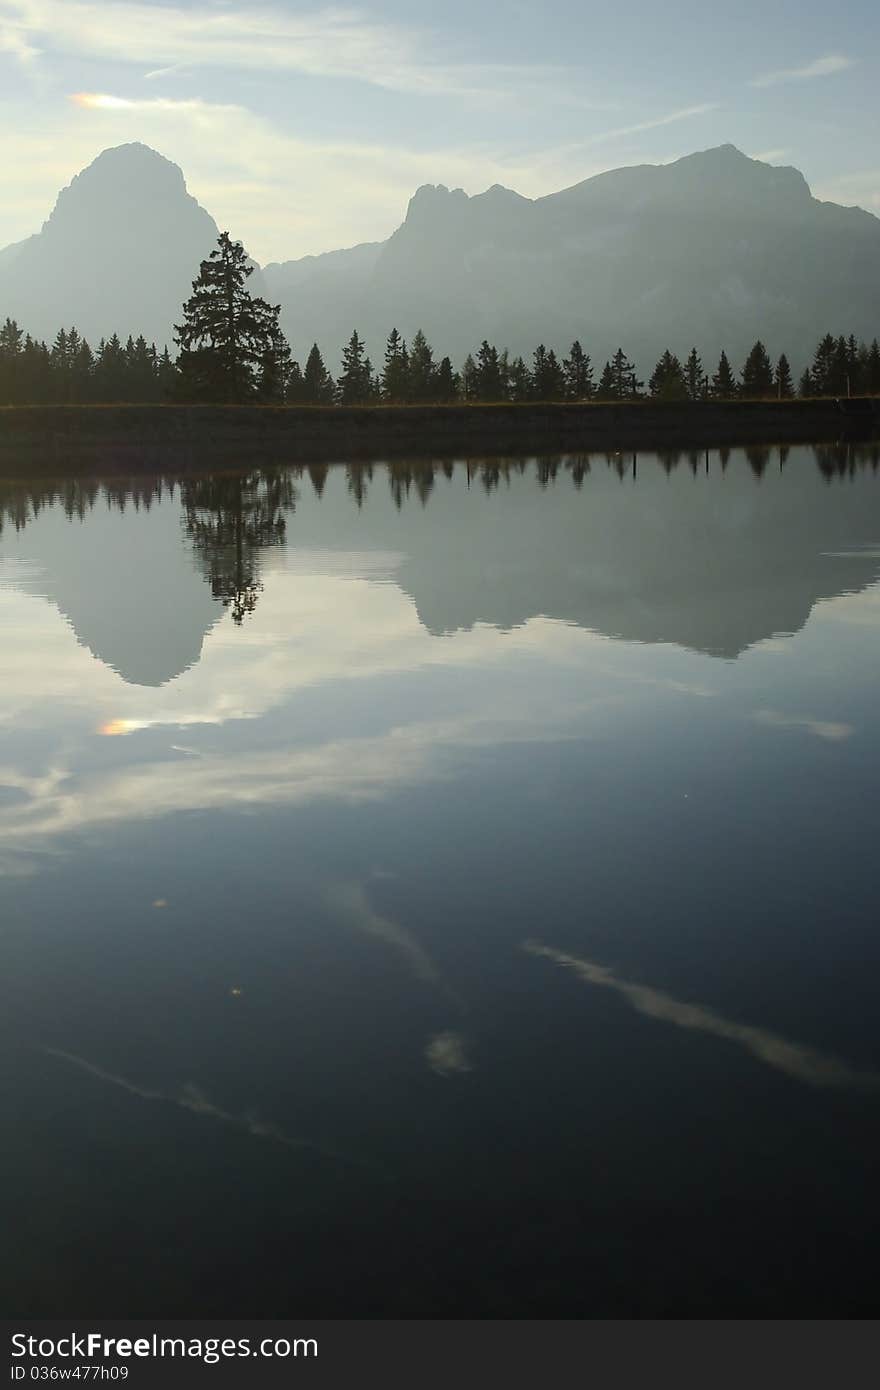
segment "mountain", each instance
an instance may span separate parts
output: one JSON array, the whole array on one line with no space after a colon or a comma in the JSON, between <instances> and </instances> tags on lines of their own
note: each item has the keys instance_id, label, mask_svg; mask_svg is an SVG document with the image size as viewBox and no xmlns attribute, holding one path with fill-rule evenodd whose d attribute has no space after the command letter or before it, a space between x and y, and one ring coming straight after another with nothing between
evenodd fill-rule
<instances>
[{"instance_id":1,"label":"mountain","mask_svg":"<svg viewBox=\"0 0 880 1390\"><path fill-rule=\"evenodd\" d=\"M759 335L774 356L784 349L799 368L826 331L872 338L880 329L880 219L867 212L816 200L798 170L767 165L726 144L661 166L642 165L607 172L534 201L498 184L472 198L460 190L426 184L411 198L404 222L388 240L267 266L250 281L252 289L283 305L283 325L300 360L318 340L332 368L354 327L365 337L374 363L380 364L388 331L395 325L409 339L421 326L439 355L447 353L458 363L485 338L526 357L541 340L562 353L577 336L599 365L621 344L646 376L665 346L684 355L695 343L711 369L724 346L737 366ZM142 332L157 343L168 342L199 262L213 247L218 227L187 191L181 169L141 144L106 150L63 191L41 233L0 252L0 318L11 313L32 333L47 337L72 322L95 343L101 336Z\"/></svg>"},{"instance_id":2,"label":"mountain","mask_svg":"<svg viewBox=\"0 0 880 1390\"><path fill-rule=\"evenodd\" d=\"M844 332L872 338L880 326L880 219L860 209L816 201L798 170L766 165L727 145L659 166L645 165L611 171L535 201L497 185L478 196L429 184L415 193L402 226L380 248L360 249L265 268L269 297L283 304L285 327L298 355L316 338L332 358L356 325L377 362L391 325L409 338L421 326L438 352L459 361L484 338L527 356L540 341L564 351L577 336L599 364L621 343L646 374L667 345L683 355L695 343L712 367L722 346L738 364L759 335L774 355L784 350L801 365L823 332Z\"/></svg>"},{"instance_id":3,"label":"mountain","mask_svg":"<svg viewBox=\"0 0 880 1390\"><path fill-rule=\"evenodd\" d=\"M171 346L173 327L201 262L215 244L219 232L213 219L187 192L183 174L176 165L140 143L105 150L60 193L54 209L40 232L0 253L0 317L13 316L34 336L51 339L60 327L74 324L95 346L102 337L143 333L148 340Z\"/></svg>"}]
</instances>

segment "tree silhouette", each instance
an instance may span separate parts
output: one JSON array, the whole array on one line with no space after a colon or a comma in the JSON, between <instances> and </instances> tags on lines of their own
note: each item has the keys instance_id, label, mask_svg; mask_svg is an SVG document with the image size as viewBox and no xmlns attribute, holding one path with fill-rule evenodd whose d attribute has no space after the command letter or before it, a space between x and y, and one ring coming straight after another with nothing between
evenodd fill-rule
<instances>
[{"instance_id":1,"label":"tree silhouette","mask_svg":"<svg viewBox=\"0 0 880 1390\"><path fill-rule=\"evenodd\" d=\"M318 345L314 342L307 359L303 378L302 397L304 403L316 405L331 405L335 398L335 386L332 378L326 368Z\"/></svg>"},{"instance_id":2,"label":"tree silhouette","mask_svg":"<svg viewBox=\"0 0 880 1390\"><path fill-rule=\"evenodd\" d=\"M775 393L779 399L791 399L794 395L794 390L790 365L784 352L778 359L774 374Z\"/></svg>"},{"instance_id":3,"label":"tree silhouette","mask_svg":"<svg viewBox=\"0 0 880 1390\"><path fill-rule=\"evenodd\" d=\"M522 357L518 356L509 364L508 373L508 393L510 401L523 402L531 398L532 390L532 383L529 371Z\"/></svg>"},{"instance_id":4,"label":"tree silhouette","mask_svg":"<svg viewBox=\"0 0 880 1390\"><path fill-rule=\"evenodd\" d=\"M460 395L461 387L460 379L454 371L449 357L445 356L440 362L437 372L435 386L436 398L439 403L454 403Z\"/></svg>"},{"instance_id":5,"label":"tree silhouette","mask_svg":"<svg viewBox=\"0 0 880 1390\"><path fill-rule=\"evenodd\" d=\"M386 344L385 355L380 387L382 398L391 403L402 403L408 399L409 385L409 356L406 343L395 326L390 333Z\"/></svg>"},{"instance_id":6,"label":"tree silhouette","mask_svg":"<svg viewBox=\"0 0 880 1390\"><path fill-rule=\"evenodd\" d=\"M768 354L762 342L757 340L750 351L741 373L741 395L746 398L763 398L774 395L774 373Z\"/></svg>"},{"instance_id":7,"label":"tree silhouette","mask_svg":"<svg viewBox=\"0 0 880 1390\"><path fill-rule=\"evenodd\" d=\"M505 395L501 366L497 349L484 339L478 352L475 370L475 390L477 399L486 402L497 402L503 400Z\"/></svg>"},{"instance_id":8,"label":"tree silhouette","mask_svg":"<svg viewBox=\"0 0 880 1390\"><path fill-rule=\"evenodd\" d=\"M183 324L175 326L182 394L187 398L219 402L240 402L254 396L265 357L276 350L282 334L279 325L280 308L250 295L245 282L254 271L241 244L224 232L207 260L202 261L197 279L193 283L193 293L183 307Z\"/></svg>"},{"instance_id":9,"label":"tree silhouette","mask_svg":"<svg viewBox=\"0 0 880 1390\"><path fill-rule=\"evenodd\" d=\"M337 397L340 405L360 405L368 403L373 397L372 367L365 351L365 345L355 329L342 354L342 371L337 382Z\"/></svg>"},{"instance_id":10,"label":"tree silhouette","mask_svg":"<svg viewBox=\"0 0 880 1390\"><path fill-rule=\"evenodd\" d=\"M734 399L738 394L736 382L726 352L722 351L719 360L718 367L712 379L712 394L714 398L724 400Z\"/></svg>"},{"instance_id":11,"label":"tree silhouette","mask_svg":"<svg viewBox=\"0 0 880 1390\"><path fill-rule=\"evenodd\" d=\"M693 347L687 359L684 369L684 377L688 399L693 400L703 399L706 395L707 379L697 349Z\"/></svg>"},{"instance_id":12,"label":"tree silhouette","mask_svg":"<svg viewBox=\"0 0 880 1390\"><path fill-rule=\"evenodd\" d=\"M539 344L533 355L532 382L533 395L536 400L545 401L557 401L563 399L566 386L566 378L553 350L548 350L543 344Z\"/></svg>"},{"instance_id":13,"label":"tree silhouette","mask_svg":"<svg viewBox=\"0 0 880 1390\"><path fill-rule=\"evenodd\" d=\"M582 401L590 399L595 393L593 374L590 357L584 351L578 339L572 343L568 357L563 360L563 368L566 399L573 401Z\"/></svg>"},{"instance_id":14,"label":"tree silhouette","mask_svg":"<svg viewBox=\"0 0 880 1390\"><path fill-rule=\"evenodd\" d=\"M667 349L657 363L649 381L649 390L653 397L666 400L682 400L687 398L688 392L684 371L678 358Z\"/></svg>"},{"instance_id":15,"label":"tree silhouette","mask_svg":"<svg viewBox=\"0 0 880 1390\"><path fill-rule=\"evenodd\" d=\"M257 470L238 477L216 476L183 481L181 485L184 532L190 539L214 595L230 610L235 624L241 624L245 615L253 612L262 586L260 578L260 552L268 547L285 544L286 514L295 507L296 493L290 474L284 469Z\"/></svg>"},{"instance_id":16,"label":"tree silhouette","mask_svg":"<svg viewBox=\"0 0 880 1390\"><path fill-rule=\"evenodd\" d=\"M408 399L417 403L425 403L435 399L437 370L433 358L433 351L422 331L418 330L413 337L409 350L408 377L409 386Z\"/></svg>"}]
</instances>

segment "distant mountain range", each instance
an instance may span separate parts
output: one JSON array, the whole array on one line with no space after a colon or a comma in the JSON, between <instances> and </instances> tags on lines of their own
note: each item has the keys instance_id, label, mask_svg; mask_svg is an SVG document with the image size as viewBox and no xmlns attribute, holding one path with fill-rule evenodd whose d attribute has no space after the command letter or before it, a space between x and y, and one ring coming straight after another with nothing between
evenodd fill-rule
<instances>
[{"instance_id":1,"label":"distant mountain range","mask_svg":"<svg viewBox=\"0 0 880 1390\"><path fill-rule=\"evenodd\" d=\"M824 331L871 338L880 332L880 219L861 209L817 201L797 169L770 166L726 145L659 166L644 165L611 171L535 201L497 185L476 196L430 184L416 191L401 225L388 240L267 266L250 281L253 289L282 304L285 330L300 360L317 340L333 369L343 343L357 327L377 365L392 325L409 338L421 327L438 352L459 361L484 338L527 356L539 341L564 351L576 336L600 364L620 344L646 374L666 345L683 355L695 344L711 366L724 346L737 366L758 336L774 356L783 350L800 366ZM211 250L219 229L188 192L180 169L146 146L136 144L105 151L63 191L41 232L0 252L0 318L9 313L39 337L74 323L93 343L103 336L141 332L161 345L169 341L200 260Z\"/></svg>"}]
</instances>

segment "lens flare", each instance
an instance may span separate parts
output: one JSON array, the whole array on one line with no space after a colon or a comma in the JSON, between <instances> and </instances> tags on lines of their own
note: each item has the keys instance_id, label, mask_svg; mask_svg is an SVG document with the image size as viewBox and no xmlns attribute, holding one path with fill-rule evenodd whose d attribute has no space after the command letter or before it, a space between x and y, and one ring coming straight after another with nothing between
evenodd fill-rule
<instances>
[{"instance_id":1,"label":"lens flare","mask_svg":"<svg viewBox=\"0 0 880 1390\"><path fill-rule=\"evenodd\" d=\"M75 104L88 109L126 109L132 107L135 103L123 98L101 93L78 92L71 95L70 100Z\"/></svg>"},{"instance_id":2,"label":"lens flare","mask_svg":"<svg viewBox=\"0 0 880 1390\"><path fill-rule=\"evenodd\" d=\"M126 735L148 726L145 722L120 718L116 718L99 725L97 732L101 735L110 737Z\"/></svg>"}]
</instances>

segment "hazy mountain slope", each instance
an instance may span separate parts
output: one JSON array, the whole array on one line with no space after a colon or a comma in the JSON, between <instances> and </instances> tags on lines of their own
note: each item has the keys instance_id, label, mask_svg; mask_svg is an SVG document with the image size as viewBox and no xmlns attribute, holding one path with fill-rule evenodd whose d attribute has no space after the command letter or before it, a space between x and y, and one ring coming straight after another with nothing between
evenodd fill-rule
<instances>
[{"instance_id":1,"label":"hazy mountain slope","mask_svg":"<svg viewBox=\"0 0 880 1390\"><path fill-rule=\"evenodd\" d=\"M758 335L771 349L803 362L819 335L828 330L872 337L880 330L880 220L868 213L816 201L798 170L768 166L725 145L663 166L643 166L611 171L534 202L497 186L472 199L460 191L426 185L411 200L405 221L382 248L371 273L357 284L307 272L294 284L292 262L285 267L286 284L270 275L270 293L283 304L286 327L298 352L316 336L334 360L341 340L357 325L376 361L389 327L395 324L408 337L421 325L438 350L460 358L484 337L526 355L540 340L564 350L576 335L600 362L622 343L646 373L667 344L683 354L695 343L712 363L724 345L738 363Z\"/></svg>"},{"instance_id":2,"label":"hazy mountain slope","mask_svg":"<svg viewBox=\"0 0 880 1390\"><path fill-rule=\"evenodd\" d=\"M74 325L95 345L102 336L142 334L161 345L171 341L172 329L202 258L208 255L219 233L213 218L188 194L181 169L144 145L132 144L105 151L59 194L54 210L39 233L0 254L0 316L11 315L35 336L51 338L60 327Z\"/></svg>"}]
</instances>

